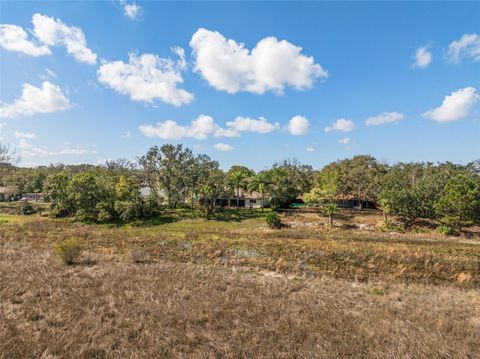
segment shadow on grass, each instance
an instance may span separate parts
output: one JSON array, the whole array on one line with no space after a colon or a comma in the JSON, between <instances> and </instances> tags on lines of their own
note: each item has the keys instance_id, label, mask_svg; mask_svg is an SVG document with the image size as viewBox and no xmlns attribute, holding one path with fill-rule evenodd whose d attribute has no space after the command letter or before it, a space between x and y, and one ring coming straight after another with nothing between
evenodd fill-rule
<instances>
[{"instance_id":1,"label":"shadow on grass","mask_svg":"<svg viewBox=\"0 0 480 359\"><path fill-rule=\"evenodd\" d=\"M240 222L245 220L252 219L262 218L267 212L263 212L263 214L260 210L230 209L221 209L212 215L212 220L226 222Z\"/></svg>"}]
</instances>

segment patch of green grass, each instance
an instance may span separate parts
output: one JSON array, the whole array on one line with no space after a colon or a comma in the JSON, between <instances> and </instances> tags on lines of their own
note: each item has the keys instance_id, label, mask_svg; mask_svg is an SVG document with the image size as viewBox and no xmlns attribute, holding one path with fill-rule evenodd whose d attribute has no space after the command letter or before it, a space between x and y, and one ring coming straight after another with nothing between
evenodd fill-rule
<instances>
[{"instance_id":1,"label":"patch of green grass","mask_svg":"<svg viewBox=\"0 0 480 359\"><path fill-rule=\"evenodd\" d=\"M382 296L385 294L383 290L381 288L373 287L369 287L367 290L367 294L371 295Z\"/></svg>"}]
</instances>

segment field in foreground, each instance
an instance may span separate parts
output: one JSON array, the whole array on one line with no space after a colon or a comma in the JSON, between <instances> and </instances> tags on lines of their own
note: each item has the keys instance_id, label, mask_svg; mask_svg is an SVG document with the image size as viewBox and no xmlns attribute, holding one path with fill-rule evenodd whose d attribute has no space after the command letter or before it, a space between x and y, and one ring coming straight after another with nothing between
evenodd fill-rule
<instances>
[{"instance_id":1,"label":"field in foreground","mask_svg":"<svg viewBox=\"0 0 480 359\"><path fill-rule=\"evenodd\" d=\"M292 228L279 231L268 230L259 218L232 217L210 222L185 219L134 227L87 226L58 220L4 216L0 233L0 358L56 357L100 358L105 357L313 357L326 358L339 357L480 358L480 334L479 241L432 238L426 234L382 234L367 230L311 228L298 218L289 219ZM76 266L63 266L50 250L56 240L75 235L84 242L86 251ZM150 254L149 262L136 264L129 261L128 250L138 247Z\"/></svg>"}]
</instances>

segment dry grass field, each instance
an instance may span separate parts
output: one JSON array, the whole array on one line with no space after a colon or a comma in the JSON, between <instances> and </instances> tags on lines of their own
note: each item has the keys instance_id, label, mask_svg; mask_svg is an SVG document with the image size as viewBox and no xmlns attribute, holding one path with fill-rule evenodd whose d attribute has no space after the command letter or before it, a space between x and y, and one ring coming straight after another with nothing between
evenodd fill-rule
<instances>
[{"instance_id":1,"label":"dry grass field","mask_svg":"<svg viewBox=\"0 0 480 359\"><path fill-rule=\"evenodd\" d=\"M382 233L374 227L380 216L377 212L355 217L344 213L333 230L323 226L324 219L314 214L288 216L283 219L289 226L279 231L266 228L260 213L228 212L217 220L207 221L173 213L156 222L130 225L88 225L40 217L0 215L0 358L115 358L119 357L282 358L480 358L480 243L474 229L467 237L441 237L427 227L408 233ZM75 265L64 266L53 253L53 245L60 239L77 237L86 249ZM149 259L139 263L131 262L131 251L141 251Z\"/></svg>"}]
</instances>

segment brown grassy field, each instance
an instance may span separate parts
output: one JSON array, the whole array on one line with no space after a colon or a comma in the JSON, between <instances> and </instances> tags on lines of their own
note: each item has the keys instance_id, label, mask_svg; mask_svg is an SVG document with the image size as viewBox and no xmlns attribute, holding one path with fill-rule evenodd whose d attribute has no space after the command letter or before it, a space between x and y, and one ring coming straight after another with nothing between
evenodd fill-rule
<instances>
[{"instance_id":1,"label":"brown grassy field","mask_svg":"<svg viewBox=\"0 0 480 359\"><path fill-rule=\"evenodd\" d=\"M124 226L88 225L38 217L0 216L0 358L31 358L203 357L318 358L348 357L355 358L480 358L480 241L476 239L440 237L427 229L405 234L379 232L373 227L380 215L375 213L359 217L343 216L333 230L323 226L323 219L309 215L285 217L289 227L281 230L269 230L258 213L224 214L221 220L207 221L175 215L154 223ZM56 241L70 237L78 237L86 249L76 265L66 267L53 255L52 247ZM134 264L128 255L133 249L149 253L149 261Z\"/></svg>"}]
</instances>

